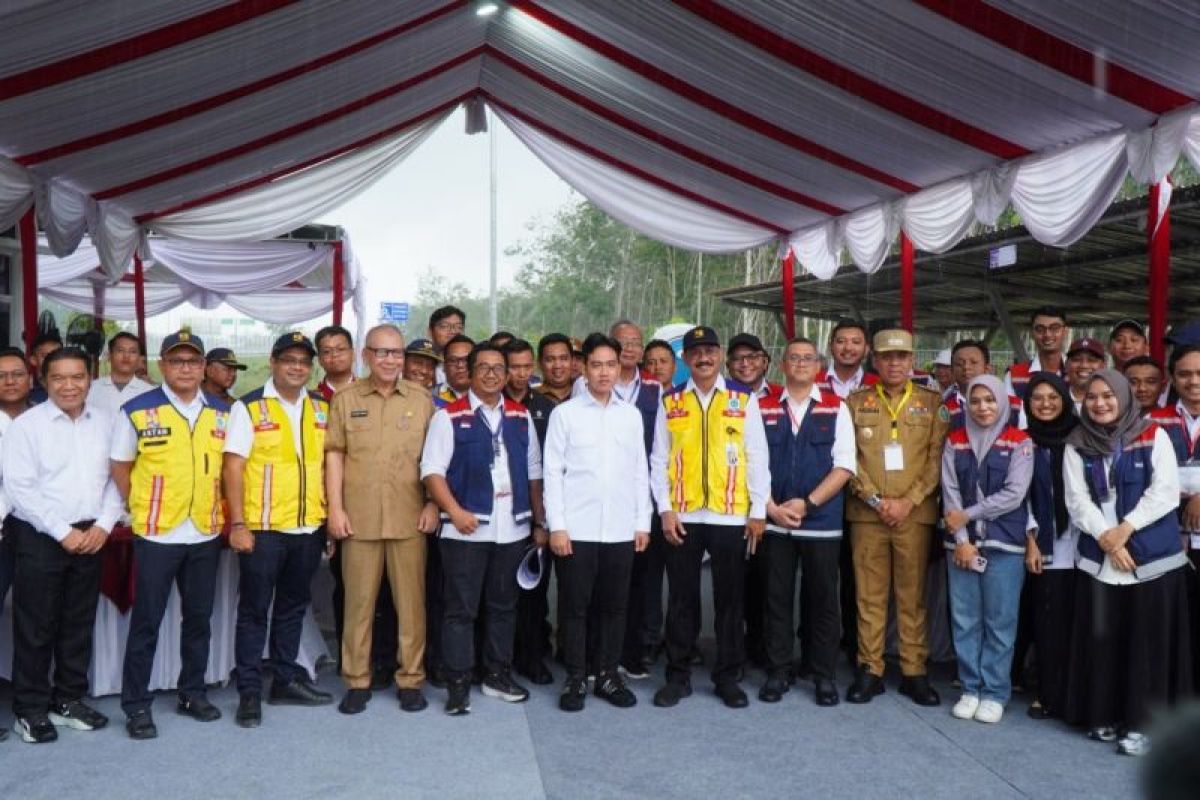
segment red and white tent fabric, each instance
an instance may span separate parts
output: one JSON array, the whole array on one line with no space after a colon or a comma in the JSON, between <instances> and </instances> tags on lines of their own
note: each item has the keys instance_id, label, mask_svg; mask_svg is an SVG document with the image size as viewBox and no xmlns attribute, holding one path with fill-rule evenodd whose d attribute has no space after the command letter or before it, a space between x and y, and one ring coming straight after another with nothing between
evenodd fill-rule
<instances>
[{"instance_id":1,"label":"red and white tent fabric","mask_svg":"<svg viewBox=\"0 0 1200 800\"><path fill-rule=\"evenodd\" d=\"M659 240L703 251L731 251L774 240L790 245L805 269L831 276L846 251L860 270L876 270L901 232L916 248L940 252L959 240L974 221L991 222L1010 200L1036 239L1067 246L1088 230L1128 174L1146 184L1160 181L1182 153L1200 166L1200 16L1190 4L1132 0L862 0L853 3L711 0L594 3L590 0L519 0L479 17L480 3L448 0L175 0L43 0L24 0L0 18L0 230L34 206L55 254L67 255L89 231L108 275L121 275L146 231L211 240L266 239L355 193L404 157L456 106L466 103L476 130L484 103L556 172L612 215Z\"/></svg>"}]
</instances>

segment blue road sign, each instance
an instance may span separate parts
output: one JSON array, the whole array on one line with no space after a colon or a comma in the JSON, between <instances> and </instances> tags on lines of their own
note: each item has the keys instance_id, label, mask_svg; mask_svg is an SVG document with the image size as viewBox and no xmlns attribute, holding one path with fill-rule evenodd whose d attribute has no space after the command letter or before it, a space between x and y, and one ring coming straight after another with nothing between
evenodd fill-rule
<instances>
[{"instance_id":1,"label":"blue road sign","mask_svg":"<svg viewBox=\"0 0 1200 800\"><path fill-rule=\"evenodd\" d=\"M380 319L383 322L396 323L403 323L408 321L410 307L408 302L381 302L380 307Z\"/></svg>"}]
</instances>

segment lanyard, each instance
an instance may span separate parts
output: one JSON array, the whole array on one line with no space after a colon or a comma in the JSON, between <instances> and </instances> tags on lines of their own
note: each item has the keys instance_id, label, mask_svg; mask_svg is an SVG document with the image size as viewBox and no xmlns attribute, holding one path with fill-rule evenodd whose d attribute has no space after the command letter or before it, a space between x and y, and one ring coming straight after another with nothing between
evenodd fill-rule
<instances>
[{"instance_id":1,"label":"lanyard","mask_svg":"<svg viewBox=\"0 0 1200 800\"><path fill-rule=\"evenodd\" d=\"M488 430L492 441L492 450L493 464L498 457L499 459L501 452L501 439L504 422L504 412L502 403L501 402L500 415L500 422L495 431L492 430L483 406L478 407L479 412L478 416Z\"/></svg>"},{"instance_id":2,"label":"lanyard","mask_svg":"<svg viewBox=\"0 0 1200 800\"><path fill-rule=\"evenodd\" d=\"M619 399L625 402L633 404L635 402L639 392L641 382L639 374L635 374L633 381L629 385L629 396L625 395L617 382L613 383L613 394Z\"/></svg>"},{"instance_id":3,"label":"lanyard","mask_svg":"<svg viewBox=\"0 0 1200 800\"><path fill-rule=\"evenodd\" d=\"M894 441L899 440L898 427L898 421L900 414L903 410L912 396L913 390L912 380L906 383L905 390L897 406L893 407L890 403L881 384L876 384L876 391L883 405L891 418L890 438Z\"/></svg>"},{"instance_id":4,"label":"lanyard","mask_svg":"<svg viewBox=\"0 0 1200 800\"><path fill-rule=\"evenodd\" d=\"M793 434L797 434L804 420L807 416L812 406L812 400L811 396L803 414L797 419L792 409L792 402L790 396L785 396L783 403L791 425L795 427Z\"/></svg>"}]
</instances>

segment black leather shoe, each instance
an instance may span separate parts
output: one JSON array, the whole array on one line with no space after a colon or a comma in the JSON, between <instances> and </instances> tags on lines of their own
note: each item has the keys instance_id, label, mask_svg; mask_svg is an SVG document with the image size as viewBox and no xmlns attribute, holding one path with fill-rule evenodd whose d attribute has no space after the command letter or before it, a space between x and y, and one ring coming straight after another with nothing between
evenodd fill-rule
<instances>
[{"instance_id":1,"label":"black leather shoe","mask_svg":"<svg viewBox=\"0 0 1200 800\"><path fill-rule=\"evenodd\" d=\"M815 681L815 689L814 694L817 705L826 707L839 705L839 696L835 683L831 680L823 678L817 678Z\"/></svg>"},{"instance_id":2,"label":"black leather shoe","mask_svg":"<svg viewBox=\"0 0 1200 800\"><path fill-rule=\"evenodd\" d=\"M769 677L765 684L760 689L758 695L760 701L768 703L778 703L789 690L787 681L778 677Z\"/></svg>"},{"instance_id":3,"label":"black leather shoe","mask_svg":"<svg viewBox=\"0 0 1200 800\"><path fill-rule=\"evenodd\" d=\"M409 712L418 712L423 710L429 705L420 688L402 688L398 690L399 704L402 711Z\"/></svg>"},{"instance_id":4,"label":"black leather shoe","mask_svg":"<svg viewBox=\"0 0 1200 800\"><path fill-rule=\"evenodd\" d=\"M940 705L940 697L929 683L927 676L923 675L907 676L902 679L899 690L901 694L905 695L918 705L931 707Z\"/></svg>"},{"instance_id":5,"label":"black leather shoe","mask_svg":"<svg viewBox=\"0 0 1200 800\"><path fill-rule=\"evenodd\" d=\"M517 669L518 673L529 679L534 685L548 685L554 682L553 675L543 661L539 660L528 668L522 667Z\"/></svg>"},{"instance_id":6,"label":"black leather shoe","mask_svg":"<svg viewBox=\"0 0 1200 800\"><path fill-rule=\"evenodd\" d=\"M136 740L147 740L157 738L158 732L149 710L138 710L128 716L125 727L130 738Z\"/></svg>"},{"instance_id":7,"label":"black leather shoe","mask_svg":"<svg viewBox=\"0 0 1200 800\"><path fill-rule=\"evenodd\" d=\"M235 717L236 724L244 728L255 728L260 726L262 720L261 697L258 693L241 695Z\"/></svg>"},{"instance_id":8,"label":"black leather shoe","mask_svg":"<svg viewBox=\"0 0 1200 800\"><path fill-rule=\"evenodd\" d=\"M210 702L203 695L187 698L180 698L177 705L177 713L188 716L198 721L205 722L215 721L221 719L221 713L217 707Z\"/></svg>"},{"instance_id":9,"label":"black leather shoe","mask_svg":"<svg viewBox=\"0 0 1200 800\"><path fill-rule=\"evenodd\" d=\"M885 688L882 678L873 674L867 668L861 667L853 683L846 692L846 700L851 703L860 704L868 703L876 696L885 693Z\"/></svg>"},{"instance_id":10,"label":"black leather shoe","mask_svg":"<svg viewBox=\"0 0 1200 800\"><path fill-rule=\"evenodd\" d=\"M449 715L464 715L470 712L470 681L466 679L453 679L448 682L448 696L444 708L445 713Z\"/></svg>"},{"instance_id":11,"label":"black leather shoe","mask_svg":"<svg viewBox=\"0 0 1200 800\"><path fill-rule=\"evenodd\" d=\"M658 707L666 708L676 706L681 699L691 696L692 692L690 682L682 681L668 681L654 694L653 704Z\"/></svg>"},{"instance_id":12,"label":"black leather shoe","mask_svg":"<svg viewBox=\"0 0 1200 800\"><path fill-rule=\"evenodd\" d=\"M353 715L361 713L365 710L371 697L371 689L353 688L348 690L338 705L338 711L343 714L349 715Z\"/></svg>"},{"instance_id":13,"label":"black leather shoe","mask_svg":"<svg viewBox=\"0 0 1200 800\"><path fill-rule=\"evenodd\" d=\"M321 706L331 704L333 700L332 695L318 689L308 681L298 680L285 684L273 683L268 698L268 704L275 705Z\"/></svg>"},{"instance_id":14,"label":"black leather shoe","mask_svg":"<svg viewBox=\"0 0 1200 800\"><path fill-rule=\"evenodd\" d=\"M736 709L744 708L748 706L748 698L745 692L735 683L723 683L717 685L714 690L716 695L720 698L726 707Z\"/></svg>"}]
</instances>

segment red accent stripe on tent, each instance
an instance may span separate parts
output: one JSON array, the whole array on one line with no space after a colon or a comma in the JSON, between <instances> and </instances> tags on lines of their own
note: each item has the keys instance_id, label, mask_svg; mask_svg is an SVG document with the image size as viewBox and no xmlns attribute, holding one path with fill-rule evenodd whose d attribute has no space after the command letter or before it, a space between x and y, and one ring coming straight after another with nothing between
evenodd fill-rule
<instances>
[{"instance_id":1,"label":"red accent stripe on tent","mask_svg":"<svg viewBox=\"0 0 1200 800\"><path fill-rule=\"evenodd\" d=\"M830 60L712 0L672 0L688 11L772 55L826 82L919 125L1003 159L1011 159L1030 154L1028 149L974 126L879 83Z\"/></svg>"},{"instance_id":2,"label":"red accent stripe on tent","mask_svg":"<svg viewBox=\"0 0 1200 800\"><path fill-rule=\"evenodd\" d=\"M1039 63L1086 84L1092 85L1095 73L1095 58L1093 53L1043 30L1021 19L978 0L916 0L921 6L959 25ZM1193 98L1112 62L1105 62L1106 92L1127 102L1157 114L1161 114L1194 102Z\"/></svg>"},{"instance_id":3,"label":"red accent stripe on tent","mask_svg":"<svg viewBox=\"0 0 1200 800\"><path fill-rule=\"evenodd\" d=\"M489 102L545 133L605 163L676 194L780 235L787 235L787 230L779 225L760 219L740 210L673 183L571 136L537 119L496 97L484 89L479 93Z\"/></svg>"},{"instance_id":4,"label":"red accent stripe on tent","mask_svg":"<svg viewBox=\"0 0 1200 800\"><path fill-rule=\"evenodd\" d=\"M317 58L258 80L189 104L165 112L42 150L13 158L17 163L28 166L113 142L182 120L315 71L384 43L414 29L441 18L465 5L465 0L454 0L430 12Z\"/></svg>"},{"instance_id":5,"label":"red accent stripe on tent","mask_svg":"<svg viewBox=\"0 0 1200 800\"><path fill-rule=\"evenodd\" d=\"M486 48L479 46L407 79L316 116L236 146L93 194L97 202L139 190L195 172L254 151L307 131L387 99L465 63L482 54Z\"/></svg>"},{"instance_id":6,"label":"red accent stripe on tent","mask_svg":"<svg viewBox=\"0 0 1200 800\"><path fill-rule=\"evenodd\" d=\"M598 116L698 163L763 191L832 216L844 214L845 210L804 193L792 189L749 172L741 168L674 140L653 129L633 120L598 102L555 81L513 57L490 47L488 54L524 76L560 96Z\"/></svg>"},{"instance_id":7,"label":"red accent stripe on tent","mask_svg":"<svg viewBox=\"0 0 1200 800\"><path fill-rule=\"evenodd\" d=\"M0 78L0 101L37 91L135 60L178 45L246 22L294 3L297 0L241 0L186 19L48 64L38 66L17 74Z\"/></svg>"},{"instance_id":8,"label":"red accent stripe on tent","mask_svg":"<svg viewBox=\"0 0 1200 800\"><path fill-rule=\"evenodd\" d=\"M529 0L516 0L514 7L590 49L689 100L760 134L819 159L905 193L917 192L921 187L826 147L741 108L681 79L577 26Z\"/></svg>"},{"instance_id":9,"label":"red accent stripe on tent","mask_svg":"<svg viewBox=\"0 0 1200 800\"><path fill-rule=\"evenodd\" d=\"M356 141L277 171L184 202L171 207L137 216L134 221L140 225L150 223L155 219L234 196L335 158L362 147L370 145L453 108L476 94L475 90L461 94L422 113Z\"/></svg>"}]
</instances>

